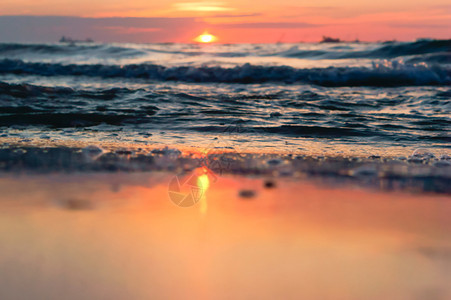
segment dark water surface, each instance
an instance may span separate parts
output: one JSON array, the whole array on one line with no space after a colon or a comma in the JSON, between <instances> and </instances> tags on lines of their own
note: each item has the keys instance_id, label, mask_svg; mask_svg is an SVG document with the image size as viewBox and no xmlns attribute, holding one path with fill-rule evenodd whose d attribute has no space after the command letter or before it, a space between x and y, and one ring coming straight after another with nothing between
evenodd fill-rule
<instances>
[{"instance_id":1,"label":"dark water surface","mask_svg":"<svg viewBox=\"0 0 451 300\"><path fill-rule=\"evenodd\" d=\"M194 146L203 146L227 134L227 147L243 147L255 149L286 150L293 152L301 150L308 154L316 144L336 149L339 154L344 148L354 153L379 154L396 147L405 149L402 155L408 157L417 147L428 148L438 157L449 154L451 119L451 91L450 40L421 40L414 42L356 43L324 44L277 44L209 45L163 44L0 44L0 123L1 137L28 140L32 139L105 141Z\"/></svg>"}]
</instances>

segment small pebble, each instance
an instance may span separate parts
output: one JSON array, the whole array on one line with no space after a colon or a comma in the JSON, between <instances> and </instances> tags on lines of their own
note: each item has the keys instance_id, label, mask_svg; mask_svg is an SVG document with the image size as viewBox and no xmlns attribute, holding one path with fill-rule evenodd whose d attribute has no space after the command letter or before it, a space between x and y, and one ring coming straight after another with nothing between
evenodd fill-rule
<instances>
[{"instance_id":1,"label":"small pebble","mask_svg":"<svg viewBox=\"0 0 451 300\"><path fill-rule=\"evenodd\" d=\"M350 176L359 177L371 177L376 176L378 175L378 171L376 167L372 165L365 165L358 167L350 171L349 174Z\"/></svg>"},{"instance_id":2,"label":"small pebble","mask_svg":"<svg viewBox=\"0 0 451 300\"><path fill-rule=\"evenodd\" d=\"M84 153L95 154L99 154L104 152L104 151L101 147L93 145L91 145L82 149L83 154Z\"/></svg>"},{"instance_id":3,"label":"small pebble","mask_svg":"<svg viewBox=\"0 0 451 300\"><path fill-rule=\"evenodd\" d=\"M379 159L382 157L378 155L372 155L367 158L372 159Z\"/></svg>"},{"instance_id":4,"label":"small pebble","mask_svg":"<svg viewBox=\"0 0 451 300\"><path fill-rule=\"evenodd\" d=\"M90 159L96 159L101 156L104 152L105 151L101 148L97 146L92 145L86 147L81 150L82 152L85 156L86 157Z\"/></svg>"},{"instance_id":5,"label":"small pebble","mask_svg":"<svg viewBox=\"0 0 451 300\"><path fill-rule=\"evenodd\" d=\"M408 162L413 163L419 164L423 163L423 159L418 157L412 157L408 159Z\"/></svg>"},{"instance_id":6,"label":"small pebble","mask_svg":"<svg viewBox=\"0 0 451 300\"><path fill-rule=\"evenodd\" d=\"M266 180L264 183L264 187L270 189L270 188L274 188L276 187L276 183L274 181L270 180Z\"/></svg>"},{"instance_id":7,"label":"small pebble","mask_svg":"<svg viewBox=\"0 0 451 300\"><path fill-rule=\"evenodd\" d=\"M430 159L435 157L435 156L429 149L425 148L418 148L412 153L411 157L414 158L419 158Z\"/></svg>"},{"instance_id":8,"label":"small pebble","mask_svg":"<svg viewBox=\"0 0 451 300\"><path fill-rule=\"evenodd\" d=\"M239 192L239 196L245 198L252 198L256 195L255 191L251 190L242 190Z\"/></svg>"},{"instance_id":9,"label":"small pebble","mask_svg":"<svg viewBox=\"0 0 451 300\"><path fill-rule=\"evenodd\" d=\"M66 209L71 210L88 210L93 209L93 204L89 201L90 200L69 198L70 199L62 199L59 201L59 205Z\"/></svg>"},{"instance_id":10,"label":"small pebble","mask_svg":"<svg viewBox=\"0 0 451 300\"><path fill-rule=\"evenodd\" d=\"M282 160L280 159L275 158L277 159L271 159L267 161L267 165L268 164L273 166L278 165L282 163Z\"/></svg>"},{"instance_id":11,"label":"small pebble","mask_svg":"<svg viewBox=\"0 0 451 300\"><path fill-rule=\"evenodd\" d=\"M117 153L115 154L124 155L130 155L134 154L134 151L127 149L119 149L115 151Z\"/></svg>"}]
</instances>

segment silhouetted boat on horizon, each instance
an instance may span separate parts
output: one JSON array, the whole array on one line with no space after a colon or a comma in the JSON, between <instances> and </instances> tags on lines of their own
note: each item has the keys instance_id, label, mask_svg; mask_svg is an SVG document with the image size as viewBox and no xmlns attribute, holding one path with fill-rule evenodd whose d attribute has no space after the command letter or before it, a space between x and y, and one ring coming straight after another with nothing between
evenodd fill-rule
<instances>
[{"instance_id":1,"label":"silhouetted boat on horizon","mask_svg":"<svg viewBox=\"0 0 451 300\"><path fill-rule=\"evenodd\" d=\"M71 44L80 43L93 43L94 41L93 39L89 38L88 38L84 40L80 40L69 38L71 37L62 36L60 40L58 41L61 43L67 43Z\"/></svg>"},{"instance_id":2,"label":"silhouetted boat on horizon","mask_svg":"<svg viewBox=\"0 0 451 300\"><path fill-rule=\"evenodd\" d=\"M338 43L343 42L338 38L334 38L326 36L323 36L321 41L319 42L322 43Z\"/></svg>"}]
</instances>

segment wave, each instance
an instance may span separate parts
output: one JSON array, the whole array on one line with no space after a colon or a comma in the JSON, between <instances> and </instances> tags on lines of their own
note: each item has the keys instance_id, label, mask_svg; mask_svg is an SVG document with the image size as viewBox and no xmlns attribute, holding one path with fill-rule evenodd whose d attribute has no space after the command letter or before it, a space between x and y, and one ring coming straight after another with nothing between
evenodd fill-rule
<instances>
[{"instance_id":1,"label":"wave","mask_svg":"<svg viewBox=\"0 0 451 300\"><path fill-rule=\"evenodd\" d=\"M407 60L408 63L419 63L423 62L431 64L451 64L451 52L449 53L444 52L440 52L438 53L430 54L418 56L415 56Z\"/></svg>"},{"instance_id":2,"label":"wave","mask_svg":"<svg viewBox=\"0 0 451 300\"><path fill-rule=\"evenodd\" d=\"M53 44L18 44L12 43L10 44L0 44L0 54L10 54L20 52L46 53L50 54L59 53L63 53L67 51L69 47Z\"/></svg>"},{"instance_id":3,"label":"wave","mask_svg":"<svg viewBox=\"0 0 451 300\"><path fill-rule=\"evenodd\" d=\"M62 56L81 55L99 57L105 56L108 58L135 57L147 54L147 52L138 49L126 47L125 45L121 47L113 45L103 44L85 44L81 45L71 44L24 44L13 43L9 44L0 44L0 55L6 56L9 55L46 55L53 56L57 55Z\"/></svg>"},{"instance_id":4,"label":"wave","mask_svg":"<svg viewBox=\"0 0 451 300\"><path fill-rule=\"evenodd\" d=\"M51 78L49 86L16 83L0 82L0 127L25 126L59 128L76 127L80 129L96 126L92 130L122 131L131 133L130 138L144 142L136 134L149 137L149 132L170 132L179 134L189 132L215 134L241 134L245 137L254 134L258 136L295 137L361 142L420 143L428 142L450 145L449 129L451 124L449 109L450 88L446 87L403 88L392 91L371 88L343 89L327 89L308 86L291 87L287 85L279 85L269 90L262 90L262 86L252 85L221 85L220 90L213 86L198 86L187 91L183 83L181 89L141 85L137 87L118 87L117 80L105 86L83 87L78 85L70 87L56 86ZM79 80L90 80L93 78L82 78Z\"/></svg>"},{"instance_id":5,"label":"wave","mask_svg":"<svg viewBox=\"0 0 451 300\"><path fill-rule=\"evenodd\" d=\"M165 54L184 55L189 57L207 55L219 57L245 57L252 56L257 57L268 56L310 59L354 59L358 58L377 59L391 59L406 56L419 56L451 52L451 40L437 40L424 39L413 42L356 43L345 43L333 46L326 44L297 44L288 49L286 44L275 45L271 44L265 46L259 45L215 45L215 51L204 52L202 48L193 45L173 44L166 47L156 44L134 46L127 44L29 44L10 43L0 44L0 55L6 56L11 55L43 55L58 56L83 55L88 57L117 58L139 57L154 54Z\"/></svg>"},{"instance_id":6,"label":"wave","mask_svg":"<svg viewBox=\"0 0 451 300\"><path fill-rule=\"evenodd\" d=\"M281 52L273 53L267 56L278 56L295 58L314 59L354 59L358 58L375 59L391 59L406 56L418 56L417 61L422 61L420 57L424 55L428 56L437 53L441 53L446 54L451 52L451 40L421 40L414 42L388 42L380 44L377 48L371 47L365 47L369 49L361 50L356 50L360 48L355 46L325 48L313 50L310 49L306 50L297 45L292 47L289 49Z\"/></svg>"},{"instance_id":7,"label":"wave","mask_svg":"<svg viewBox=\"0 0 451 300\"><path fill-rule=\"evenodd\" d=\"M34 85L25 83L17 84L4 82L0 81L0 94L5 95L12 96L16 98L27 98L29 97L57 95L64 96L71 96L97 100L111 100L123 95L132 93L132 90L125 88L110 88L97 91L83 90L76 90L68 87L64 87L54 86L56 87Z\"/></svg>"},{"instance_id":8,"label":"wave","mask_svg":"<svg viewBox=\"0 0 451 300\"><path fill-rule=\"evenodd\" d=\"M394 42L386 43L386 45L374 51L374 53L385 57L395 57L411 55L417 55L430 53L443 52L451 52L451 40L434 40L424 39L413 42L402 42L404 43Z\"/></svg>"},{"instance_id":9,"label":"wave","mask_svg":"<svg viewBox=\"0 0 451 300\"><path fill-rule=\"evenodd\" d=\"M360 67L338 67L299 69L287 66L261 66L246 64L232 68L214 67L205 66L201 67L186 66L168 67L152 64L134 64L121 66L115 65L83 65L73 64L67 65L56 63L35 63L18 60L2 59L0 63L0 74L22 74L46 76L89 76L107 78L138 78L161 81L209 82L226 83L243 83L247 84L271 82L288 83L305 83L323 86L378 86L383 87L406 86L439 85L447 85L451 83L451 69L443 66L422 64L407 64L395 62L374 63L372 68Z\"/></svg>"}]
</instances>

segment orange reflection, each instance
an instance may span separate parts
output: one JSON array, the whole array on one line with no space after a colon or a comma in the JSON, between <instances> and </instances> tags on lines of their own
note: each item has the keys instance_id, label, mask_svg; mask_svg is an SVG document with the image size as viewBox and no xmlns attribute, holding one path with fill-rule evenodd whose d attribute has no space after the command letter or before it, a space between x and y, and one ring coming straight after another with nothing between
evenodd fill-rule
<instances>
[{"instance_id":1,"label":"orange reflection","mask_svg":"<svg viewBox=\"0 0 451 300\"><path fill-rule=\"evenodd\" d=\"M216 175L210 170L206 166L200 167L187 174L174 176L170 181L168 189L169 199L176 205L182 207L190 207L196 204L203 199L204 212L206 210L205 205L206 197L205 199L205 194L210 185L210 180L216 181Z\"/></svg>"},{"instance_id":2,"label":"orange reflection","mask_svg":"<svg viewBox=\"0 0 451 300\"><path fill-rule=\"evenodd\" d=\"M204 175L200 175L197 179L197 184L200 190L201 189L203 191L202 194L200 201L200 210L202 214L205 214L207 211L207 204L206 191L208 190L210 183L209 178L207 174L202 174Z\"/></svg>"},{"instance_id":3,"label":"orange reflection","mask_svg":"<svg viewBox=\"0 0 451 300\"><path fill-rule=\"evenodd\" d=\"M209 299L219 295L228 295L232 298L241 298L243 293L260 298L332 299L408 299L419 293L425 299L434 298L438 290L446 300L451 293L447 278L451 276L449 255L451 247L450 221L451 205L448 195L385 193L342 187L317 186L302 181L280 180L274 189L264 189L262 180L245 177L222 177L214 185L208 169L198 168L193 174L197 188L208 192L208 210L199 203L202 215L195 206L185 209L174 206L167 198L168 183L173 174L150 173L110 174L64 174L16 177L3 175L0 179L0 267L5 280L0 280L0 292L8 298L30 299L35 295L52 300L70 289L69 299L89 297L148 299L153 298L192 298ZM240 187L257 191L254 199L239 198ZM111 187L118 182L122 185L120 189ZM82 205L72 205L78 200ZM25 284L31 289L21 289Z\"/></svg>"}]
</instances>

